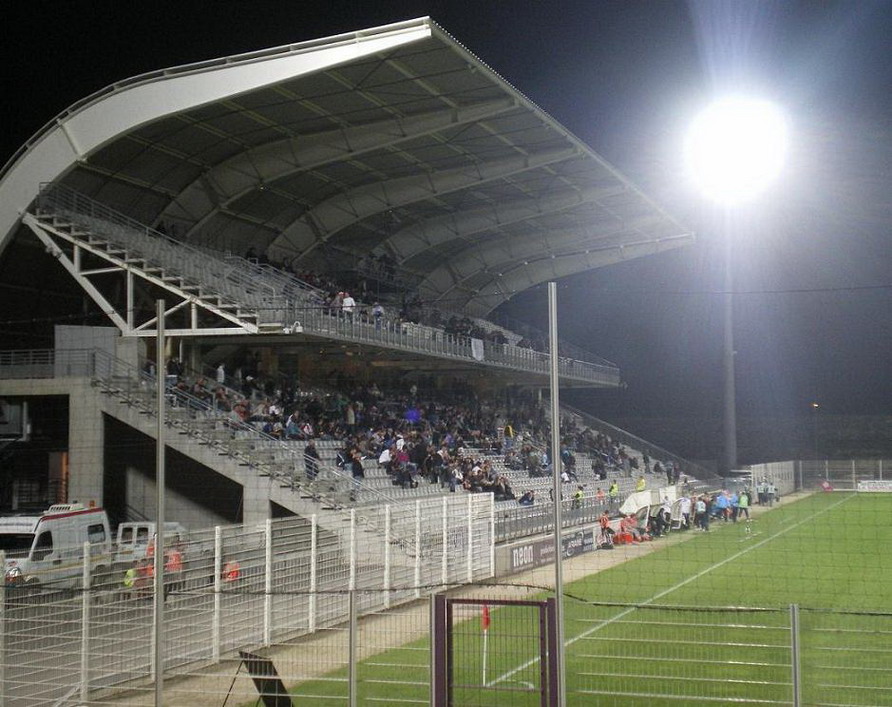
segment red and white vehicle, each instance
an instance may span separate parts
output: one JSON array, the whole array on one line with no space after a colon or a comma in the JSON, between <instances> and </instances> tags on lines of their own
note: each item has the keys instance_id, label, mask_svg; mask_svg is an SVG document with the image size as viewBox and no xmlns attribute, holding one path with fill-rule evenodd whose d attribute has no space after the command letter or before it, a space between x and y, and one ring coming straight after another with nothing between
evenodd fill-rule
<instances>
[{"instance_id":1,"label":"red and white vehicle","mask_svg":"<svg viewBox=\"0 0 892 707\"><path fill-rule=\"evenodd\" d=\"M8 515L0 517L0 548L5 554L5 581L7 586L25 586L35 589L44 586L54 588L75 588L80 586L83 575L84 544L89 543L92 572L100 576L109 570L112 557L111 533L107 514L103 509L85 507L79 503L54 505L39 515Z\"/></svg>"}]
</instances>

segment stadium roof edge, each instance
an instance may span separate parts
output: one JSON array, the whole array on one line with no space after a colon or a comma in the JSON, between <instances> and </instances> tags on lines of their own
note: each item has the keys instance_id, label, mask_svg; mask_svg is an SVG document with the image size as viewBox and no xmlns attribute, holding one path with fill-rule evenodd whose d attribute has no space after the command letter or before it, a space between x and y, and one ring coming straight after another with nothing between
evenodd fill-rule
<instances>
[{"instance_id":1,"label":"stadium roof edge","mask_svg":"<svg viewBox=\"0 0 892 707\"><path fill-rule=\"evenodd\" d=\"M186 105L184 99L179 107L164 113L177 112L237 94L264 84L268 85L282 80L285 72L277 72L275 76L257 77L241 90L233 90L232 71L246 65L285 60L304 55L311 51L336 50L363 45L367 53L380 52L382 45L393 46L419 40L430 35L433 22L428 16L415 19L267 49L182 65L140 74L109 85L72 104L41 128L5 163L0 173L0 254L21 216L38 192L40 185L55 180L68 168L120 133L147 122L154 118L142 112L137 121L124 119L114 134L105 130L104 140L97 136L86 144L81 144L68 126L91 109L120 95L161 81L206 74L223 69L227 71L227 81L220 84L220 95L215 97L204 95L202 100ZM25 173L19 184L15 178L15 170L26 165L29 156L48 158L43 169L35 169L36 174ZM362 53L343 51L331 60L332 66ZM40 148L61 135L64 139L51 145L51 155L40 153ZM307 70L319 70L320 62Z\"/></svg>"}]
</instances>

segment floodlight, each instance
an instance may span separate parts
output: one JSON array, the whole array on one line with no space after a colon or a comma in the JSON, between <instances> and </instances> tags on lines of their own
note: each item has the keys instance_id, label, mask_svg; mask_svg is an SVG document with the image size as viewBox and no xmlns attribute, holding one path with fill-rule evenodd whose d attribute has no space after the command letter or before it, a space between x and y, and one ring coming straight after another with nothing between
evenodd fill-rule
<instances>
[{"instance_id":1,"label":"floodlight","mask_svg":"<svg viewBox=\"0 0 892 707\"><path fill-rule=\"evenodd\" d=\"M731 97L714 102L696 117L687 136L685 147L685 159L689 175L707 197L724 205L733 206L756 197L778 176L783 166L787 144L787 120L781 111L772 103L762 100L738 97Z\"/></svg>"}]
</instances>

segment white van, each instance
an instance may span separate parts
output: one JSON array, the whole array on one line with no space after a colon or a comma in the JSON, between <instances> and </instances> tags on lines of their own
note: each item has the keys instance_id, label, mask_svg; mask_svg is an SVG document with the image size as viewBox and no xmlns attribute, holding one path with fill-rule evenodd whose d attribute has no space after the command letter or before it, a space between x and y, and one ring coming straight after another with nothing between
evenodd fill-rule
<instances>
[{"instance_id":1,"label":"white van","mask_svg":"<svg viewBox=\"0 0 892 707\"><path fill-rule=\"evenodd\" d=\"M0 516L0 548L6 555L5 580L7 586L24 586L34 589L44 586L55 588L70 588L80 586L83 574L83 543L89 543L93 571L99 578L108 570L111 562L111 535L108 517L105 511L99 508L87 508L80 504L54 504L40 515Z\"/></svg>"},{"instance_id":2,"label":"white van","mask_svg":"<svg viewBox=\"0 0 892 707\"><path fill-rule=\"evenodd\" d=\"M156 523L147 521L121 523L118 527L117 532L116 551L114 559L116 565L128 565L147 556L148 547L150 543L154 543L156 531ZM176 522L165 522L164 547L185 543L187 532L183 525Z\"/></svg>"}]
</instances>

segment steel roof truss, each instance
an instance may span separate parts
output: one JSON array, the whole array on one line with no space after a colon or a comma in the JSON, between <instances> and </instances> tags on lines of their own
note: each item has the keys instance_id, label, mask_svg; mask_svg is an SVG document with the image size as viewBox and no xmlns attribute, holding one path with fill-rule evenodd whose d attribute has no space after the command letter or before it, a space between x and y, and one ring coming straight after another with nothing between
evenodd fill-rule
<instances>
[{"instance_id":1,"label":"steel roof truss","mask_svg":"<svg viewBox=\"0 0 892 707\"><path fill-rule=\"evenodd\" d=\"M139 280L164 290L178 301L167 311L172 314L188 305L190 327L176 330L191 335L257 333L258 326L244 317L241 312L233 313L211 301L218 298L211 294L195 293L195 287L182 283L178 277L166 276L156 268L142 268L137 265L144 262L134 258L128 258L125 250L116 248L102 248L107 242L82 230L71 233L43 222L28 212L22 220L44 245L48 253L56 258L82 288L121 331L123 335L154 335L154 331L147 329L155 318L136 324L133 313ZM115 273L124 275L125 288L124 301L117 305L110 301L90 278ZM203 326L199 320L199 310L205 310L216 318L231 322L233 327ZM110 266L86 269L82 267L85 254L105 260ZM71 249L71 257L60 246L56 239L66 242Z\"/></svg>"},{"instance_id":2,"label":"steel roof truss","mask_svg":"<svg viewBox=\"0 0 892 707\"><path fill-rule=\"evenodd\" d=\"M573 157L579 152L572 147L462 166L452 169L400 178L359 187L337 195L322 202L288 226L272 245L281 247L287 245L296 250L301 259L343 229L362 219L384 211L500 179L522 172L538 168ZM308 225L308 216L317 221L324 230L325 236L317 240Z\"/></svg>"},{"instance_id":3,"label":"steel roof truss","mask_svg":"<svg viewBox=\"0 0 892 707\"><path fill-rule=\"evenodd\" d=\"M224 209L231 203L261 185L293 200L295 195L276 188L275 182L299 172L320 168L348 157L356 158L366 153L397 145L402 142L430 135L448 128L467 124L514 109L518 103L512 98L503 98L458 108L452 107L417 115L397 116L371 123L339 128L327 132L284 139L262 145L238 154L210 170L198 180L184 189L175 204L187 212L199 214L205 209L189 232L195 232L214 216L217 209ZM207 195L207 185L213 185L214 196Z\"/></svg>"}]
</instances>

